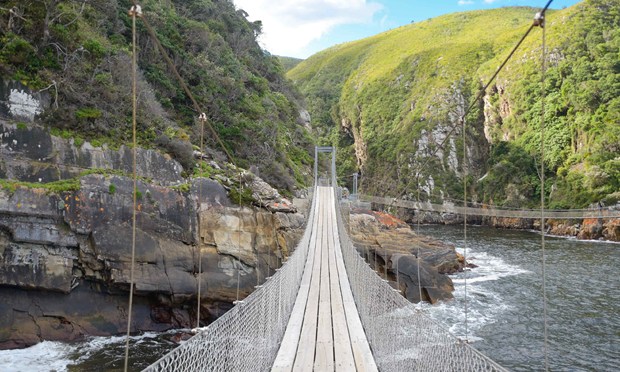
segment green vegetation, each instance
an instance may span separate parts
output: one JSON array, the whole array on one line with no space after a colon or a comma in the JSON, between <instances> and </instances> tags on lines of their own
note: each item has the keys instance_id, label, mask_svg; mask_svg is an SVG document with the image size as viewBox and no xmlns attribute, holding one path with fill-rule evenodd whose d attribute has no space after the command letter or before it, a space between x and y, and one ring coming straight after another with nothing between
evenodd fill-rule
<instances>
[{"instance_id":1,"label":"green vegetation","mask_svg":"<svg viewBox=\"0 0 620 372\"><path fill-rule=\"evenodd\" d=\"M310 156L288 157L288 148L295 146L305 149L312 148L312 141L298 121L301 98L284 76L284 70L278 58L263 51L255 40L262 30L261 22L249 22L231 1L207 0L160 1L144 0L141 6L159 39L225 145L238 164L257 167L268 182L281 189L293 189L309 182ZM18 80L33 89L48 89L57 104L44 113L43 119L56 135L74 139L77 145L89 140L95 147L106 143L114 149L132 140L131 67L131 20L126 13L132 3L128 0L113 1L97 0L78 2L67 0L44 0L36 1L6 0L0 11L0 73L9 79ZM192 174L195 163L191 150L200 138L200 124L192 103L174 77L142 22L138 20L138 59L140 74L137 124L139 145L148 148L159 148L179 160L188 175ZM216 152L223 152L210 131L205 128L206 145ZM9 8L20 16L9 15Z\"/></svg>"},{"instance_id":2,"label":"green vegetation","mask_svg":"<svg viewBox=\"0 0 620 372\"><path fill-rule=\"evenodd\" d=\"M278 58L285 72L287 72L295 67L304 60L300 59L291 57L278 56Z\"/></svg>"},{"instance_id":3,"label":"green vegetation","mask_svg":"<svg viewBox=\"0 0 620 372\"><path fill-rule=\"evenodd\" d=\"M229 193L229 197L232 203L242 206L250 206L256 203L256 201L252 195L252 190L246 187L244 188L240 188L237 186L230 189Z\"/></svg>"},{"instance_id":4,"label":"green vegetation","mask_svg":"<svg viewBox=\"0 0 620 372\"><path fill-rule=\"evenodd\" d=\"M0 187L12 193L14 193L20 187L31 189L36 189L34 188L42 189L51 194L58 194L64 192L76 191L80 189L80 183L79 178L69 179L46 183L35 183L0 179Z\"/></svg>"},{"instance_id":5,"label":"green vegetation","mask_svg":"<svg viewBox=\"0 0 620 372\"><path fill-rule=\"evenodd\" d=\"M190 183L183 183L181 184L176 186L172 186L171 188L181 193L186 193L190 192L191 188L191 187Z\"/></svg>"},{"instance_id":6,"label":"green vegetation","mask_svg":"<svg viewBox=\"0 0 620 372\"><path fill-rule=\"evenodd\" d=\"M361 168L361 187L364 192L416 198L418 184L422 189L422 199L462 198L464 148L467 152L468 194L475 201L515 207L531 207L540 201L541 57L541 29L534 30L489 90L483 102L476 102L472 111L466 118L466 147L460 117L529 26L536 9L520 7L452 14L395 29L363 40L339 45L314 55L287 73L305 96L320 144L338 146L340 179ZM589 0L560 11L549 11L547 32L548 64L545 106L545 165L548 182L545 193L552 208L579 208L600 200L613 200L620 189L620 49L620 9L616 0ZM439 147L448 133L452 134L443 149Z\"/></svg>"},{"instance_id":7,"label":"green vegetation","mask_svg":"<svg viewBox=\"0 0 620 372\"><path fill-rule=\"evenodd\" d=\"M75 111L75 115L77 119L96 119L101 118L102 114L103 113L99 110L95 108L82 108Z\"/></svg>"}]
</instances>

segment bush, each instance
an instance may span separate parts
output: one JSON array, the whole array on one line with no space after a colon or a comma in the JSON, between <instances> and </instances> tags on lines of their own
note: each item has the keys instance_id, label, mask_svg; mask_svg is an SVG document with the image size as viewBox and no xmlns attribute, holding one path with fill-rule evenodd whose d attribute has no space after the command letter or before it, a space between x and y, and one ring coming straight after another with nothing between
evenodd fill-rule
<instances>
[{"instance_id":1,"label":"bush","mask_svg":"<svg viewBox=\"0 0 620 372\"><path fill-rule=\"evenodd\" d=\"M89 51L94 58L99 58L103 57L106 53L106 49L105 48L99 41L90 39L85 42L84 41L83 47L88 51Z\"/></svg>"},{"instance_id":2,"label":"bush","mask_svg":"<svg viewBox=\"0 0 620 372\"><path fill-rule=\"evenodd\" d=\"M94 108L80 108L82 109L78 109L75 113L75 117L78 119L96 119L101 118L102 114L101 110Z\"/></svg>"},{"instance_id":3,"label":"bush","mask_svg":"<svg viewBox=\"0 0 620 372\"><path fill-rule=\"evenodd\" d=\"M0 62L5 61L14 65L19 65L29 63L31 58L35 55L35 51L31 44L26 40L16 35L10 34L3 38L2 41L4 45L0 52Z\"/></svg>"},{"instance_id":4,"label":"bush","mask_svg":"<svg viewBox=\"0 0 620 372\"><path fill-rule=\"evenodd\" d=\"M193 154L193 149L191 143L180 139L172 139L166 135L162 134L156 139L155 143L169 154L183 166L184 170L188 171L192 171L195 165Z\"/></svg>"}]
</instances>

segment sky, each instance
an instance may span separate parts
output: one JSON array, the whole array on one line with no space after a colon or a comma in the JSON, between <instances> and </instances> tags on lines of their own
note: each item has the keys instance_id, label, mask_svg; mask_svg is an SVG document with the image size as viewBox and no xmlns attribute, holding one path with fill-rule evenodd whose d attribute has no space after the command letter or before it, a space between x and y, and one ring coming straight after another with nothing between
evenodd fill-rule
<instances>
[{"instance_id":1,"label":"sky","mask_svg":"<svg viewBox=\"0 0 620 372\"><path fill-rule=\"evenodd\" d=\"M334 45L367 37L401 26L445 14L470 10L495 8L509 6L529 6L542 8L548 0L233 0L237 8L247 12L250 21L261 20L263 25L263 33L259 39L261 46L272 54L300 58L304 59L317 52ZM580 1L575 0L554 0L550 7L554 9L562 9Z\"/></svg>"}]
</instances>

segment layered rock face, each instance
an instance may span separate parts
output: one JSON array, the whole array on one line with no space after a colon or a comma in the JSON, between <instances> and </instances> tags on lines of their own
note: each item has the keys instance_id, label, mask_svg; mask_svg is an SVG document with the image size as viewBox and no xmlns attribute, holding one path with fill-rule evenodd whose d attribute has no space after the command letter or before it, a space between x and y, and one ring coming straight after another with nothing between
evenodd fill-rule
<instances>
[{"instance_id":1,"label":"layered rock face","mask_svg":"<svg viewBox=\"0 0 620 372\"><path fill-rule=\"evenodd\" d=\"M352 209L349 218L349 227L351 237L359 252L379 275L392 281L392 285L396 287L412 302L420 302L420 291L423 301L428 301L432 303L453 298L452 293L454 289L451 279L446 275L463 269L464 265L463 257L456 252L454 247L428 237L416 235L405 222L387 214L360 209ZM418 248L420 260L418 264ZM418 282L418 266L420 273Z\"/></svg>"},{"instance_id":2,"label":"layered rock face","mask_svg":"<svg viewBox=\"0 0 620 372\"><path fill-rule=\"evenodd\" d=\"M0 189L0 335L0 349L23 347L45 340L73 340L88 335L110 335L126 332L128 312L128 294L131 272L133 180L123 175L131 151L122 147L118 150L94 148L86 143L77 148L71 141L51 136L45 129L30 125L24 129L4 122L2 126L2 178L19 181L49 182L74 176L86 169L108 169L121 172L85 175L80 177L78 191L60 191L22 186ZM228 310L237 297L243 298L276 269L293 249L303 230L305 217L265 185L252 192L263 198L268 209L241 207L231 204L226 188L217 182L207 179L184 180L181 176L182 167L175 161L153 150L139 150L135 259L135 292L131 331L159 331L177 327L196 326L197 288L201 281L201 322L206 325ZM249 184L260 183L255 177ZM237 277L240 281L237 295Z\"/></svg>"}]
</instances>

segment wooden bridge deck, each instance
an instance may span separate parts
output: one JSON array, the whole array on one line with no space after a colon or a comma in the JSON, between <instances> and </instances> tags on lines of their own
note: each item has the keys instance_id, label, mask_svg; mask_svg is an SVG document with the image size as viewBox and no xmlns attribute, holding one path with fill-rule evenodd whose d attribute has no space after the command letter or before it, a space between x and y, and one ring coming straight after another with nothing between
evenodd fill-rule
<instances>
[{"instance_id":1,"label":"wooden bridge deck","mask_svg":"<svg viewBox=\"0 0 620 372\"><path fill-rule=\"evenodd\" d=\"M333 189L329 187L317 187L317 209L312 223L316 226L311 237L310 248L297 298L272 371L378 371L364 332L351 291L340 248L337 228Z\"/></svg>"}]
</instances>

